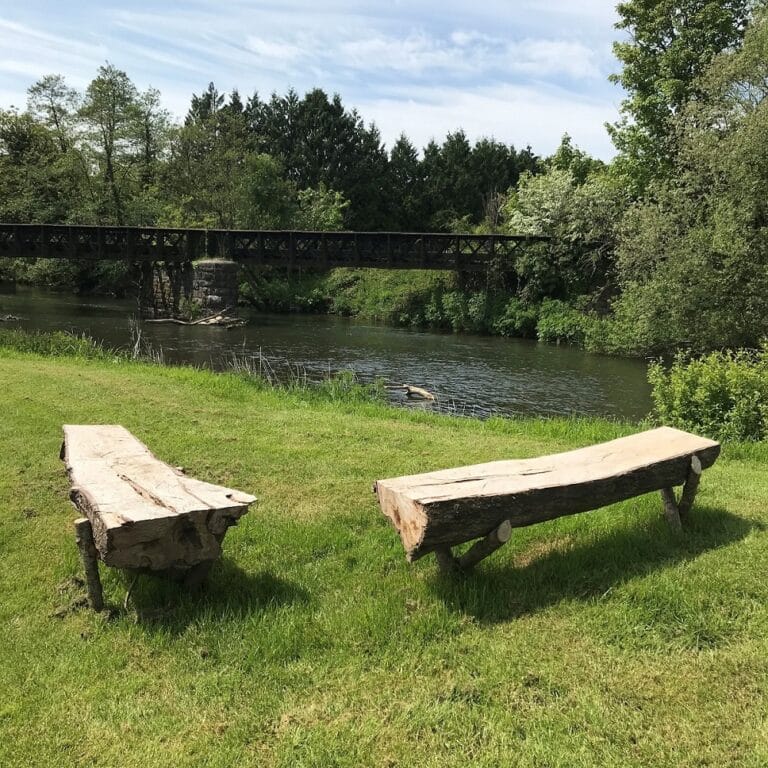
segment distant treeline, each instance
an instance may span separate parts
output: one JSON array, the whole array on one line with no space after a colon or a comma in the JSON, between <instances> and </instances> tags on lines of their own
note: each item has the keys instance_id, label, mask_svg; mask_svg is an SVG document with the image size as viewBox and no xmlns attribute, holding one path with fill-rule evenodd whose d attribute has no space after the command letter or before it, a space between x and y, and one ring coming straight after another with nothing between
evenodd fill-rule
<instances>
[{"instance_id":1,"label":"distant treeline","mask_svg":"<svg viewBox=\"0 0 768 768\"><path fill-rule=\"evenodd\" d=\"M471 144L462 130L449 134L441 145L432 140L421 152L403 134L388 151L375 125L366 125L359 113L344 106L340 97L315 88L301 97L293 90L262 101L256 93L243 102L238 92L221 94L212 82L202 94L193 96L183 125L174 124L157 91L139 92L126 73L107 63L82 94L68 86L62 75L49 75L30 87L26 112L0 112L0 144L4 175L0 217L17 221L258 228L319 225L362 230L439 231L475 227L494 212L497 196L516 186L521 174L541 172L542 162L529 147L519 150L490 138Z\"/></svg>"},{"instance_id":2,"label":"distant treeline","mask_svg":"<svg viewBox=\"0 0 768 768\"><path fill-rule=\"evenodd\" d=\"M26 111L0 110L0 220L207 227L507 232L551 235L549 244L519 250L513 264L499 264L481 277L460 284L450 275L338 273L289 277L279 270L248 271L244 294L258 307L370 314L395 322L581 343L592 349L630 355L760 345L768 335L768 20L765 0L627 0L616 7L624 39L613 46L622 70L611 78L626 90L620 121L608 127L619 154L607 165L579 150L566 135L554 155L544 158L488 138L471 144L461 129L419 150L403 135L388 149L374 126L322 90L242 99L238 93L221 94L213 84L192 99L184 124L174 124L155 90L139 92L125 73L107 63L82 94L54 74L31 86ZM17 278L89 289L116 289L127 280L124 266L21 262L12 268Z\"/></svg>"}]
</instances>

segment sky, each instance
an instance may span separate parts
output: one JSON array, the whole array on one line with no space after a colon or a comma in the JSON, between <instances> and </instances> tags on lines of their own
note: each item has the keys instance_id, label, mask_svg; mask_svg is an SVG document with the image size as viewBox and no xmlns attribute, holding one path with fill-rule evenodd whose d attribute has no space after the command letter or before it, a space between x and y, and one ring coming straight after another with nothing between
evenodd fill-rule
<instances>
[{"instance_id":1,"label":"sky","mask_svg":"<svg viewBox=\"0 0 768 768\"><path fill-rule=\"evenodd\" d=\"M300 94L315 86L340 95L347 108L355 107L367 123L375 122L389 148L402 131L421 149L433 137L440 143L447 133L462 127L472 141L485 136L550 155L567 131L579 147L606 160L615 154L604 125L616 120L623 91L606 79L619 68L610 48L616 38L614 0L329 0L258 0L163 2L144 0L115 4L107 0L0 0L0 107L26 106L26 88L45 74L62 74L70 85L83 90L106 60L126 72L139 89L159 88L164 105L179 119L186 113L192 93L201 93L212 80L221 92L237 88L243 98L257 91L262 98L294 87Z\"/></svg>"}]
</instances>

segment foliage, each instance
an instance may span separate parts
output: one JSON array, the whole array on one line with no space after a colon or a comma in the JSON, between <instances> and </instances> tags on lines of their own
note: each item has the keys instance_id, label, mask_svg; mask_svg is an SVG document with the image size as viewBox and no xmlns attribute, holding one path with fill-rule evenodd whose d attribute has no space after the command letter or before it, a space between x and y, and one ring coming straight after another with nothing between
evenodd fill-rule
<instances>
[{"instance_id":1,"label":"foliage","mask_svg":"<svg viewBox=\"0 0 768 768\"><path fill-rule=\"evenodd\" d=\"M768 346L757 352L743 350L724 352L714 352L699 358L692 358L686 353L679 353L668 368L658 361L648 369L656 415L662 423L705 434L719 440L765 440L768 436Z\"/></svg>"},{"instance_id":2,"label":"foliage","mask_svg":"<svg viewBox=\"0 0 768 768\"><path fill-rule=\"evenodd\" d=\"M715 61L700 84L701 101L690 105L677 121L680 146L671 178L653 186L654 196L637 204L625 219L617 261L623 293L614 306L617 315L625 318L625 330L636 329L628 346L664 352L685 344L697 352L720 347L755 347L768 332L768 208L768 103L765 99L764 62L768 56L768 17L760 14L749 28L742 49L722 55Z\"/></svg>"},{"instance_id":3,"label":"foliage","mask_svg":"<svg viewBox=\"0 0 768 768\"><path fill-rule=\"evenodd\" d=\"M629 37L614 44L614 53L623 66L620 73L612 76L613 81L620 84L628 94L622 105L623 121L609 128L626 170L637 191L642 192L653 179L669 176L675 152L675 118L688 103L701 97L700 78L716 55L739 45L753 4L750 0L628 0L617 5L620 19L616 28L628 31Z\"/></svg>"},{"instance_id":4,"label":"foliage","mask_svg":"<svg viewBox=\"0 0 768 768\"><path fill-rule=\"evenodd\" d=\"M520 295L527 300L536 302L546 297L564 299L592 292L598 295L611 291L614 283L613 263L619 223L629 201L619 177L598 167L580 183L577 174L582 174L584 158L580 154L573 157L578 171L552 163L546 172L535 176L527 174L522 177L517 190L508 196L504 209L507 230L514 233L549 236L551 241L523 249L515 262L515 270L520 282ZM561 156L560 165L566 163Z\"/></svg>"},{"instance_id":5,"label":"foliage","mask_svg":"<svg viewBox=\"0 0 768 768\"><path fill-rule=\"evenodd\" d=\"M553 155L546 159L547 168L570 172L575 185L583 185L589 177L603 171L606 167L605 163L592 157L587 153L574 145L572 138L566 133L562 138L560 145Z\"/></svg>"},{"instance_id":6,"label":"foliage","mask_svg":"<svg viewBox=\"0 0 768 768\"><path fill-rule=\"evenodd\" d=\"M546 299L542 303L538 313L537 332L538 339L543 342L554 343L582 344L585 340L590 319L580 310L564 302L553 299Z\"/></svg>"},{"instance_id":7,"label":"foliage","mask_svg":"<svg viewBox=\"0 0 768 768\"><path fill-rule=\"evenodd\" d=\"M298 209L294 215L292 223L296 229L315 231L339 231L343 229L345 212L349 205L349 201L345 199L342 193L327 189L323 183L316 189L308 188L298 192Z\"/></svg>"},{"instance_id":8,"label":"foliage","mask_svg":"<svg viewBox=\"0 0 768 768\"><path fill-rule=\"evenodd\" d=\"M492 329L497 335L524 338L533 338L537 337L538 307L527 305L518 298L512 297L504 304L501 314L492 321Z\"/></svg>"}]
</instances>

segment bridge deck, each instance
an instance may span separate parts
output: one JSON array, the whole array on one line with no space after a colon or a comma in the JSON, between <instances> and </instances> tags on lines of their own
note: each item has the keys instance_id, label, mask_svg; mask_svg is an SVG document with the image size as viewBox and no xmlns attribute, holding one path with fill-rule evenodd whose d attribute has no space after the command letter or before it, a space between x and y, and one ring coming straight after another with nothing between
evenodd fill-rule
<instances>
[{"instance_id":1,"label":"bridge deck","mask_svg":"<svg viewBox=\"0 0 768 768\"><path fill-rule=\"evenodd\" d=\"M303 265L324 268L339 266L396 269L453 269L463 271L484 271L491 260L498 258L504 261L521 245L549 239L541 236L422 233L274 231L216 230L91 226L0 224L0 257L15 258L33 257L71 259L181 262L210 257L220 257L257 264L282 266Z\"/></svg>"}]
</instances>

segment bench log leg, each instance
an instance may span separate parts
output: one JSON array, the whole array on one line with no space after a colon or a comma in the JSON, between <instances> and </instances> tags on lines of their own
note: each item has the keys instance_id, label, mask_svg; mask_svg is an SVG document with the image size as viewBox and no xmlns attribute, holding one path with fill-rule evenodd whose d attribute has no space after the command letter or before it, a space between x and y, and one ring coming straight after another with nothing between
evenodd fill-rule
<instances>
[{"instance_id":1,"label":"bench log leg","mask_svg":"<svg viewBox=\"0 0 768 768\"><path fill-rule=\"evenodd\" d=\"M481 561L492 554L510 540L512 529L511 521L506 520L482 539L475 542L464 554L457 558L453 554L450 547L442 547L434 550L435 555L441 572L445 575L450 575L460 572L465 572L470 570Z\"/></svg>"},{"instance_id":2,"label":"bench log leg","mask_svg":"<svg viewBox=\"0 0 768 768\"><path fill-rule=\"evenodd\" d=\"M104 608L103 599L103 594L98 567L98 559L90 521L86 518L80 518L75 521L75 538L80 553L85 575L88 598L91 608L96 611L100 611Z\"/></svg>"},{"instance_id":3,"label":"bench log leg","mask_svg":"<svg viewBox=\"0 0 768 768\"><path fill-rule=\"evenodd\" d=\"M665 488L660 491L664 507L664 515L667 521L674 530L681 530L681 525L680 516L678 506L675 498L675 494L673 488Z\"/></svg>"},{"instance_id":4,"label":"bench log leg","mask_svg":"<svg viewBox=\"0 0 768 768\"><path fill-rule=\"evenodd\" d=\"M678 505L679 514L681 518L685 518L692 507L698 488L702 472L702 465L697 455L692 455L691 464L686 482L685 482Z\"/></svg>"},{"instance_id":5,"label":"bench log leg","mask_svg":"<svg viewBox=\"0 0 768 768\"><path fill-rule=\"evenodd\" d=\"M434 553L441 573L446 576L455 574L459 569L459 565L458 561L454 556L449 546L434 549Z\"/></svg>"},{"instance_id":6,"label":"bench log leg","mask_svg":"<svg viewBox=\"0 0 768 768\"><path fill-rule=\"evenodd\" d=\"M468 570L500 548L510 539L512 530L511 522L506 520L484 538L479 540L457 560L461 569Z\"/></svg>"},{"instance_id":7,"label":"bench log leg","mask_svg":"<svg viewBox=\"0 0 768 768\"><path fill-rule=\"evenodd\" d=\"M182 581L184 588L191 590L197 590L203 585L213 565L213 561L205 561L190 568L183 577Z\"/></svg>"}]
</instances>

